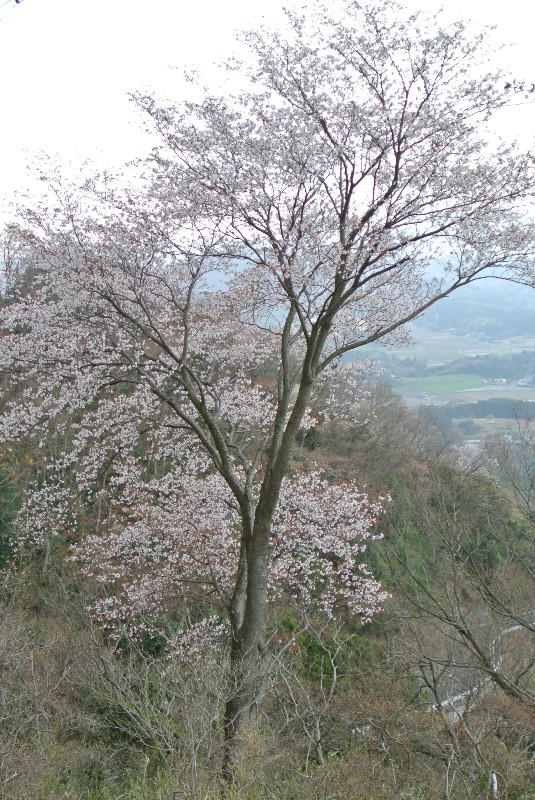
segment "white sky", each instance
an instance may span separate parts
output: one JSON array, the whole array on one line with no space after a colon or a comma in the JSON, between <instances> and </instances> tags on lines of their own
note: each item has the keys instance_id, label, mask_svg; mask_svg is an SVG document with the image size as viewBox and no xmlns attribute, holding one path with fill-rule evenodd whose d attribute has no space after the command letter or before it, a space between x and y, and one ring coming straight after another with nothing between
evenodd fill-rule
<instances>
[{"instance_id":1,"label":"white sky","mask_svg":"<svg viewBox=\"0 0 535 800\"><path fill-rule=\"evenodd\" d=\"M162 0L25 0L10 10L0 9L0 214L5 197L15 189L32 185L26 166L32 154L40 150L50 154L58 153L74 162L88 156L101 163L119 166L122 162L149 149L126 93L137 88L152 88L165 97L178 100L183 92L181 70L169 70L169 65L205 68L235 51L232 32L237 28L247 27L264 16L270 21L289 0L271 0L263 6L240 0L197 0L188 4ZM507 52L513 75L530 82L535 81L535 66L532 55L535 8L523 0L448 0L448 15L472 20L479 26L498 25L497 38L515 45ZM535 106L511 117L510 128L531 144L535 128ZM407 0L411 7L439 8L440 0Z\"/></svg>"}]
</instances>

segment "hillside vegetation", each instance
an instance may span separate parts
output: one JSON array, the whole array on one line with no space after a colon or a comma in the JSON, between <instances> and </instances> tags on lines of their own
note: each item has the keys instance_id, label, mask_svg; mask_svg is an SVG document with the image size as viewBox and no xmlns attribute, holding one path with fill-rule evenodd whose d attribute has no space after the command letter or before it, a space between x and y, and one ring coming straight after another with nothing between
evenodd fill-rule
<instances>
[{"instance_id":1,"label":"hillside vegetation","mask_svg":"<svg viewBox=\"0 0 535 800\"><path fill-rule=\"evenodd\" d=\"M305 633L292 605L273 610L276 635L271 642L271 664L255 724L242 744L233 798L317 798L347 796L354 798L443 798L446 786L449 798L487 798L492 773L497 774L502 798L532 798L534 779L531 751L534 741L531 608L526 608L534 551L526 514L514 510L514 495L495 488L485 475L457 466L444 435L427 419L407 410L386 387L375 386L359 423L316 430L295 446L295 460L310 452L339 481L358 471L372 491L388 491L392 498L380 527L384 539L371 546L367 562L392 594L381 615L364 627L346 615L337 623L312 618ZM123 796L143 800L186 795L193 798L218 797L221 738L220 702L227 686L226 662L217 649L201 662L170 662L164 640L112 641L87 613L100 589L65 558L73 542L59 538L45 551L14 548L11 564L4 566L0 645L2 684L1 780L6 798L112 800ZM3 485L4 547L9 551L16 500L34 475L39 454L21 449L5 453ZM501 656L495 682L479 693L475 689L489 677L485 658L495 659L499 632L525 619L525 629L499 641ZM461 692L469 692L462 708L429 709ZM474 642L459 634L460 619ZM166 625L171 628L176 620L170 607Z\"/></svg>"}]
</instances>

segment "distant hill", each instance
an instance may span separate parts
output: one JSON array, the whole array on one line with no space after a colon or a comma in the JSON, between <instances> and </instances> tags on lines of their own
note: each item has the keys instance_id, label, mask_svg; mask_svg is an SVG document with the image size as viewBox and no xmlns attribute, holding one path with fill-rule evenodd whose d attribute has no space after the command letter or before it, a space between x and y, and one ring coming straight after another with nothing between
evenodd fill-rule
<instances>
[{"instance_id":1,"label":"distant hill","mask_svg":"<svg viewBox=\"0 0 535 800\"><path fill-rule=\"evenodd\" d=\"M535 289L498 279L488 278L462 288L433 306L420 320L427 330L446 331L458 334L466 334L493 339L501 339L513 336L535 335Z\"/></svg>"}]
</instances>

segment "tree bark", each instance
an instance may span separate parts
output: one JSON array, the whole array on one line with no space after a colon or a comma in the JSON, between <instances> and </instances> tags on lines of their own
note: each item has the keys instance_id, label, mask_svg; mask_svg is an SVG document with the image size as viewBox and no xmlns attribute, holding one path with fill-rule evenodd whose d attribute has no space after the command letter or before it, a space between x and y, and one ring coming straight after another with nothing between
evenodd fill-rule
<instances>
[{"instance_id":1,"label":"tree bark","mask_svg":"<svg viewBox=\"0 0 535 800\"><path fill-rule=\"evenodd\" d=\"M231 610L231 633L232 637L230 659L230 693L226 703L224 718L224 743L222 769L222 777L225 784L231 784L234 780L237 752L240 740L248 726L257 700L262 655L260 651L267 598L267 583L269 552L268 548L271 525L269 520L268 524L255 525L246 547L247 557L247 581L245 603L238 611L237 607ZM239 593L235 593L233 601L242 603Z\"/></svg>"}]
</instances>

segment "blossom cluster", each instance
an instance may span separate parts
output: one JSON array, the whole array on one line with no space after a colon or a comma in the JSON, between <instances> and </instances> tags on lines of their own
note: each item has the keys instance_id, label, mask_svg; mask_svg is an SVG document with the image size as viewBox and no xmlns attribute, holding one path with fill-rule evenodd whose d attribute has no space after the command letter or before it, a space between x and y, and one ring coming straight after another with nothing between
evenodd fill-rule
<instances>
[{"instance_id":1,"label":"blossom cluster","mask_svg":"<svg viewBox=\"0 0 535 800\"><path fill-rule=\"evenodd\" d=\"M73 547L72 555L84 571L102 585L103 596L93 607L94 614L112 630L138 634L151 628L149 622L172 610L187 615L192 607L211 607L214 614L224 617L236 578L239 550L240 517L225 482L213 471L203 475L186 474L183 467L161 477L142 482L134 470L138 465L130 462L116 489L108 520L99 533L87 536ZM366 495L349 483L331 484L319 470L306 473L296 473L285 480L272 531L269 576L269 599L271 603L288 602L332 616L342 608L370 620L387 596L362 563L366 542L376 537L373 528L383 503L371 503Z\"/></svg>"}]
</instances>

